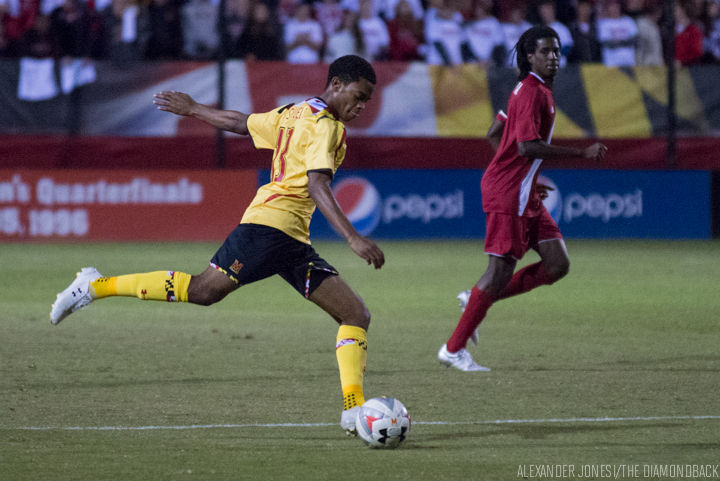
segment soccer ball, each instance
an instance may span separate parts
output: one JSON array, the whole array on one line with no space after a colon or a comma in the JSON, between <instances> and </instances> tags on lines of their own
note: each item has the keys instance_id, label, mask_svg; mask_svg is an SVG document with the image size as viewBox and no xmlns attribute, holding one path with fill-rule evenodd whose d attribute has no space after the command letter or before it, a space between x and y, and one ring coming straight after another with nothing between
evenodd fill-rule
<instances>
[{"instance_id":1,"label":"soccer ball","mask_svg":"<svg viewBox=\"0 0 720 481\"><path fill-rule=\"evenodd\" d=\"M362 405L356 418L356 430L361 439L368 445L375 448L395 448L401 444L410 432L411 422L407 409L399 400L384 396L370 399Z\"/></svg>"}]
</instances>

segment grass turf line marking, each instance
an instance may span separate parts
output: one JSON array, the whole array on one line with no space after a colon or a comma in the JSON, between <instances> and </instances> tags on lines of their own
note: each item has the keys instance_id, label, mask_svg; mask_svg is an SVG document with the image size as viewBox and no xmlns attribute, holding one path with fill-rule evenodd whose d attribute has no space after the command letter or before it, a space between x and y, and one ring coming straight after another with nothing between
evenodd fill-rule
<instances>
[{"instance_id":1,"label":"grass turf line marking","mask_svg":"<svg viewBox=\"0 0 720 481\"><path fill-rule=\"evenodd\" d=\"M0 427L0 429L11 429L31 431L47 431L51 430L72 431L127 431L213 429L256 428L296 427L298 428L334 426L338 423L257 423L255 424L209 424L165 426L159 425L137 426L73 426L63 427L43 426L10 428ZM623 417L598 417L594 418L588 417L564 418L532 419L512 419L469 421L465 422L433 421L413 421L414 425L484 425L507 424L534 424L557 423L591 423L614 422L661 421L694 420L720 420L720 415L700 415L696 416L684 415L680 416Z\"/></svg>"}]
</instances>

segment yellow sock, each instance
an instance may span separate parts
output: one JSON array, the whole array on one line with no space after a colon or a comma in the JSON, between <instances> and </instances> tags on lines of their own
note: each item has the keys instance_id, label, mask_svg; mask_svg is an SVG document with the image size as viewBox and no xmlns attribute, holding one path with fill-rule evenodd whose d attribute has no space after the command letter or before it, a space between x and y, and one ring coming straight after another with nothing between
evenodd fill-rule
<instances>
[{"instance_id":1,"label":"yellow sock","mask_svg":"<svg viewBox=\"0 0 720 481\"><path fill-rule=\"evenodd\" d=\"M363 383L367 354L367 335L365 329L355 326L341 325L338 330L336 346L336 352L344 402L344 409L346 410L364 404Z\"/></svg>"},{"instance_id":2,"label":"yellow sock","mask_svg":"<svg viewBox=\"0 0 720 481\"><path fill-rule=\"evenodd\" d=\"M175 271L156 271L147 273L133 274L98 279L90 284L95 298L101 298L111 296L122 296L137 297L144 300L162 300L170 302L188 302L188 289L191 275Z\"/></svg>"}]
</instances>

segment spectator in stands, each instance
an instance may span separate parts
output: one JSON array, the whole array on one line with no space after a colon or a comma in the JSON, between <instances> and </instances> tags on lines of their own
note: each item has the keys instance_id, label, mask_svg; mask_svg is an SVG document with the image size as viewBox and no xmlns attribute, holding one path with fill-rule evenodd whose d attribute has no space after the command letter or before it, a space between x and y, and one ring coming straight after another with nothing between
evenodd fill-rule
<instances>
[{"instance_id":1,"label":"spectator in stands","mask_svg":"<svg viewBox=\"0 0 720 481\"><path fill-rule=\"evenodd\" d=\"M267 5L261 1L257 1L252 6L250 19L242 35L238 41L237 47L237 51L240 57L250 61L258 60L261 61L278 61L284 58L282 35L282 29L276 17Z\"/></svg>"},{"instance_id":2,"label":"spectator in stands","mask_svg":"<svg viewBox=\"0 0 720 481\"><path fill-rule=\"evenodd\" d=\"M541 24L552 28L558 34L561 44L561 49L560 66L563 67L567 65L567 56L573 45L573 39L570 31L567 26L558 20L556 14L556 0L541 0L537 6L539 19Z\"/></svg>"},{"instance_id":3,"label":"spectator in stands","mask_svg":"<svg viewBox=\"0 0 720 481\"><path fill-rule=\"evenodd\" d=\"M5 54L12 56L17 56L23 34L31 28L35 24L35 20L39 13L40 5L39 0L17 1L0 0L0 21L2 24L3 38L2 42L5 46Z\"/></svg>"},{"instance_id":4,"label":"spectator in stands","mask_svg":"<svg viewBox=\"0 0 720 481\"><path fill-rule=\"evenodd\" d=\"M397 5L402 1L407 2L411 9L413 16L417 21L422 22L425 14L425 10L421 1L422 0L387 0L383 3L385 8L381 9L380 16L387 22L395 19L397 14Z\"/></svg>"},{"instance_id":5,"label":"spectator in stands","mask_svg":"<svg viewBox=\"0 0 720 481\"><path fill-rule=\"evenodd\" d=\"M340 0L340 5L343 10L350 10L360 14L360 0ZM384 7L386 4L386 0L372 0L372 8L373 14L381 17L382 18L384 14Z\"/></svg>"},{"instance_id":6,"label":"spectator in stands","mask_svg":"<svg viewBox=\"0 0 720 481\"><path fill-rule=\"evenodd\" d=\"M59 57L61 53L59 47L58 39L53 34L51 27L50 16L40 14L35 17L35 22L33 26L23 34L19 43L17 53L23 57L44 58Z\"/></svg>"},{"instance_id":7,"label":"spectator in stands","mask_svg":"<svg viewBox=\"0 0 720 481\"><path fill-rule=\"evenodd\" d=\"M514 48L521 35L533 26L525 19L526 14L524 4L519 4L510 9L508 20L501 22L505 39L505 46L508 53L505 64L511 67L515 66L515 55Z\"/></svg>"},{"instance_id":8,"label":"spectator in stands","mask_svg":"<svg viewBox=\"0 0 720 481\"><path fill-rule=\"evenodd\" d=\"M302 2L302 0L278 0L277 5L275 9L278 20L281 26L285 26L289 20L295 16L298 8ZM271 7L271 11L273 10Z\"/></svg>"},{"instance_id":9,"label":"spectator in stands","mask_svg":"<svg viewBox=\"0 0 720 481\"><path fill-rule=\"evenodd\" d=\"M189 0L182 6L182 15L183 37L184 44L183 51L184 55L191 59L204 60L208 60L214 58L218 50L220 43L220 37L217 27L218 23L219 9L217 4L211 0Z\"/></svg>"},{"instance_id":10,"label":"spectator in stands","mask_svg":"<svg viewBox=\"0 0 720 481\"><path fill-rule=\"evenodd\" d=\"M88 8L87 4L82 0L64 0L63 4L52 11L50 15L50 21L52 33L58 43L58 55L79 58L100 57L103 53L103 31L101 18Z\"/></svg>"},{"instance_id":11,"label":"spectator in stands","mask_svg":"<svg viewBox=\"0 0 720 481\"><path fill-rule=\"evenodd\" d=\"M145 53L150 30L149 15L147 8L136 0L113 0L111 5L104 10L105 27L106 57L112 60L121 62L141 60Z\"/></svg>"},{"instance_id":12,"label":"spectator in stands","mask_svg":"<svg viewBox=\"0 0 720 481\"><path fill-rule=\"evenodd\" d=\"M702 18L705 14L706 7L705 6L707 0L675 0L675 3L683 5L685 11L688 16L692 22L701 22Z\"/></svg>"},{"instance_id":13,"label":"spectator in stands","mask_svg":"<svg viewBox=\"0 0 720 481\"><path fill-rule=\"evenodd\" d=\"M656 66L660 66L664 65L662 40L659 24L662 13L662 5L648 5L647 0L627 0L627 10L630 16L632 16L636 22L638 30L637 40L635 54L635 63L639 66L645 65Z\"/></svg>"},{"instance_id":14,"label":"spectator in stands","mask_svg":"<svg viewBox=\"0 0 720 481\"><path fill-rule=\"evenodd\" d=\"M344 10L342 22L337 31L330 35L327 41L324 58L326 63L331 63L336 59L342 56L349 55L357 55L363 57L367 57L364 46L363 37L358 22L358 13L351 10Z\"/></svg>"},{"instance_id":15,"label":"spectator in stands","mask_svg":"<svg viewBox=\"0 0 720 481\"><path fill-rule=\"evenodd\" d=\"M707 3L707 7L705 20L706 24L704 39L703 44L708 60L712 62L720 62L720 0L709 0Z\"/></svg>"},{"instance_id":16,"label":"spectator in stands","mask_svg":"<svg viewBox=\"0 0 720 481\"><path fill-rule=\"evenodd\" d=\"M59 7L63 6L66 0L40 0L40 14L46 15L50 15L53 11ZM109 2L104 5L107 6Z\"/></svg>"},{"instance_id":17,"label":"spectator in stands","mask_svg":"<svg viewBox=\"0 0 720 481\"><path fill-rule=\"evenodd\" d=\"M183 45L183 37L180 7L180 0L152 0L148 7L149 29L149 38L145 56L150 59L177 59L181 57Z\"/></svg>"},{"instance_id":18,"label":"spectator in stands","mask_svg":"<svg viewBox=\"0 0 720 481\"><path fill-rule=\"evenodd\" d=\"M359 7L359 17L358 24L363 37L367 60L373 61L384 60L387 58L390 40L388 29L385 23L373 10L373 0L360 0Z\"/></svg>"},{"instance_id":19,"label":"spectator in stands","mask_svg":"<svg viewBox=\"0 0 720 481\"><path fill-rule=\"evenodd\" d=\"M635 66L635 47L638 31L635 21L629 16L622 14L621 7L619 0L603 0L600 6L600 14L597 21L598 39L602 48L602 60L605 65L610 67Z\"/></svg>"},{"instance_id":20,"label":"spectator in stands","mask_svg":"<svg viewBox=\"0 0 720 481\"><path fill-rule=\"evenodd\" d=\"M238 58L242 57L239 51L239 42L247 26L251 13L251 4L250 0L226 0L224 15L224 31L221 32L222 46L225 50L225 56L229 58Z\"/></svg>"},{"instance_id":21,"label":"spectator in stands","mask_svg":"<svg viewBox=\"0 0 720 481\"><path fill-rule=\"evenodd\" d=\"M675 2L675 21L676 25L675 46L675 60L679 65L686 66L701 63L703 55L703 34L697 24L693 22L682 2Z\"/></svg>"},{"instance_id":22,"label":"spectator in stands","mask_svg":"<svg viewBox=\"0 0 720 481\"><path fill-rule=\"evenodd\" d=\"M318 0L313 3L313 7L315 19L319 22L323 30L326 39L339 30L343 21L343 10L338 0Z\"/></svg>"},{"instance_id":23,"label":"spectator in stands","mask_svg":"<svg viewBox=\"0 0 720 481\"><path fill-rule=\"evenodd\" d=\"M323 43L323 35L322 28L318 22L312 18L311 13L312 13L310 4L300 4L297 9L294 16L287 21L284 28L284 41L286 52L286 60L291 63L316 63L320 61L320 54Z\"/></svg>"},{"instance_id":24,"label":"spectator in stands","mask_svg":"<svg viewBox=\"0 0 720 481\"><path fill-rule=\"evenodd\" d=\"M426 13L425 36L428 47L426 62L431 65L441 65L450 66L462 64L467 60L475 60L471 53L462 25L462 16L456 8L455 0L435 0Z\"/></svg>"},{"instance_id":25,"label":"spectator in stands","mask_svg":"<svg viewBox=\"0 0 720 481\"><path fill-rule=\"evenodd\" d=\"M474 18L464 26L468 42L473 54L477 59L480 65L484 67L493 63L494 59L504 59L506 55L504 33L499 21L492 13L492 0L478 0L475 5ZM498 49L502 50L498 56Z\"/></svg>"},{"instance_id":26,"label":"spectator in stands","mask_svg":"<svg viewBox=\"0 0 720 481\"><path fill-rule=\"evenodd\" d=\"M591 62L596 63L601 61L601 50L597 35L597 31L595 19L595 12L592 0L579 0L576 7L577 15L576 19L570 24L570 31L573 38L573 46L568 54L568 63L576 63Z\"/></svg>"},{"instance_id":27,"label":"spectator in stands","mask_svg":"<svg viewBox=\"0 0 720 481\"><path fill-rule=\"evenodd\" d=\"M388 55L388 60L399 61L415 61L422 60L420 49L424 42L422 22L416 18L411 4L406 0L401 0L395 4L395 12L392 19L387 23L390 40Z\"/></svg>"}]
</instances>

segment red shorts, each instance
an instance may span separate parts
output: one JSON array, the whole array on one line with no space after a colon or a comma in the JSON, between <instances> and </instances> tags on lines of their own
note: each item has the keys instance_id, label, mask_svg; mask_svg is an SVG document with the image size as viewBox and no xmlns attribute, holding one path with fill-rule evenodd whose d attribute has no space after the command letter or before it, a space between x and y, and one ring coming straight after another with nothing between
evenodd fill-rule
<instances>
[{"instance_id":1,"label":"red shorts","mask_svg":"<svg viewBox=\"0 0 720 481\"><path fill-rule=\"evenodd\" d=\"M557 225L545 208L540 215L533 217L521 217L513 214L497 213L486 213L486 229L485 250L486 254L504 257L510 256L519 261L530 248L536 249L539 243L549 240L562 239L562 235Z\"/></svg>"}]
</instances>

